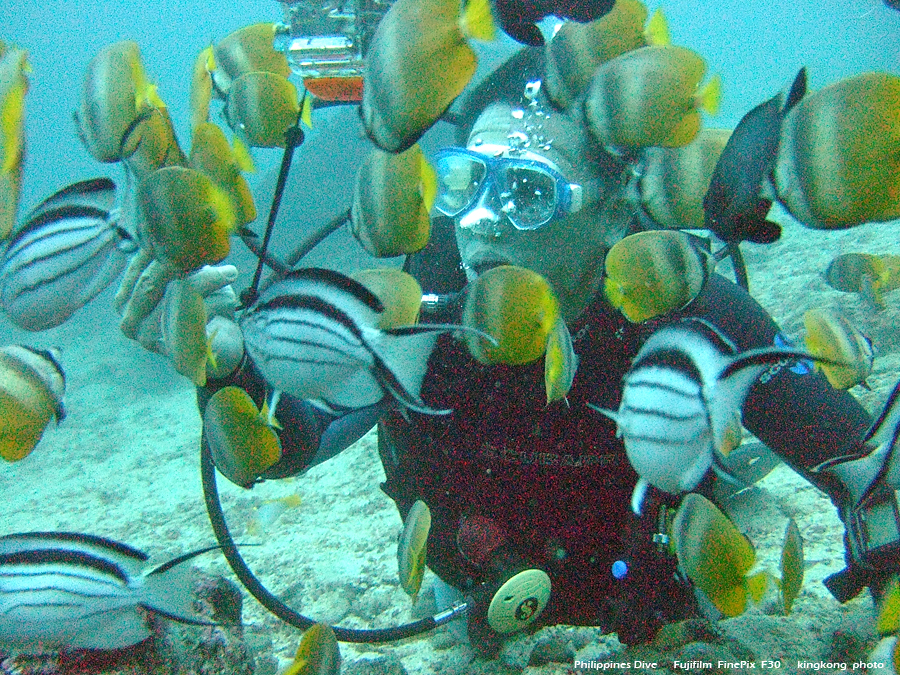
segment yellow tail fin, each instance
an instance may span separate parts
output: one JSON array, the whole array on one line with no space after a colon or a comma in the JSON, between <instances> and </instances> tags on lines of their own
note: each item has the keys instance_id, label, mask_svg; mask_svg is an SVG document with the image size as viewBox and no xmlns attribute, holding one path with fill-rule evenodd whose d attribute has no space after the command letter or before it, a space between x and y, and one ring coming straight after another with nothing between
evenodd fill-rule
<instances>
[{"instance_id":1,"label":"yellow tail fin","mask_svg":"<svg viewBox=\"0 0 900 675\"><path fill-rule=\"evenodd\" d=\"M217 357L212 347L215 338L219 329L217 328L207 336L206 343L206 357L207 361L214 370L218 369Z\"/></svg>"},{"instance_id":2,"label":"yellow tail fin","mask_svg":"<svg viewBox=\"0 0 900 675\"><path fill-rule=\"evenodd\" d=\"M761 571L746 578L746 584L747 592L754 602L758 603L762 598L768 586L770 576L766 571Z\"/></svg>"},{"instance_id":3,"label":"yellow tail fin","mask_svg":"<svg viewBox=\"0 0 900 675\"><path fill-rule=\"evenodd\" d=\"M460 27L466 37L484 41L491 41L496 38L497 30L491 14L490 0L468 0L461 18Z\"/></svg>"},{"instance_id":4,"label":"yellow tail fin","mask_svg":"<svg viewBox=\"0 0 900 675\"><path fill-rule=\"evenodd\" d=\"M304 98L301 107L300 119L308 128L312 129L312 120L311 116L312 106L312 96L308 91L304 94Z\"/></svg>"},{"instance_id":5,"label":"yellow tail fin","mask_svg":"<svg viewBox=\"0 0 900 675\"><path fill-rule=\"evenodd\" d=\"M715 73L698 95L699 107L710 115L714 115L718 114L722 95L722 80L721 75Z\"/></svg>"},{"instance_id":6,"label":"yellow tail fin","mask_svg":"<svg viewBox=\"0 0 900 675\"><path fill-rule=\"evenodd\" d=\"M420 155L420 189L423 202L426 211L430 212L436 196L437 184L437 179L435 170L424 157Z\"/></svg>"},{"instance_id":7,"label":"yellow tail fin","mask_svg":"<svg viewBox=\"0 0 900 675\"><path fill-rule=\"evenodd\" d=\"M208 73L212 73L216 67L213 48L212 44L200 52L205 56L205 67Z\"/></svg>"},{"instance_id":8,"label":"yellow tail fin","mask_svg":"<svg viewBox=\"0 0 900 675\"><path fill-rule=\"evenodd\" d=\"M251 155L249 149L243 141L239 138L235 136L233 143L232 154L238 166L243 172L250 173L255 172L255 166Z\"/></svg>"}]
</instances>

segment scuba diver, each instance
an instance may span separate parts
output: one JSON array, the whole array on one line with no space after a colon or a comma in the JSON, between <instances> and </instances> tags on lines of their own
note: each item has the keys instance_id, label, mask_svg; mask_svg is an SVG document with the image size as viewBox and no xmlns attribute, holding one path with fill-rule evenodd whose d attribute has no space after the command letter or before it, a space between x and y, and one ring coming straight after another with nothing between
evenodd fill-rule
<instances>
[{"instance_id":1,"label":"scuba diver","mask_svg":"<svg viewBox=\"0 0 900 675\"><path fill-rule=\"evenodd\" d=\"M453 410L449 415L422 414L384 402L337 417L306 401L283 395L278 408L283 458L260 477L266 479L291 476L338 453L378 422L378 445L386 477L382 488L404 518L418 499L432 511L426 561L439 578L467 596L469 635L474 645L489 655L500 646L504 633L527 625L597 625L629 645L651 640L661 626L701 612L689 582L678 574L676 557L655 543L660 513L678 503L677 497L650 487L640 517L628 507L637 478L613 423L586 405L618 409L623 378L644 341L659 328L690 318L705 321L743 350L773 346L783 339L775 322L742 288L714 273L693 302L658 319L632 325L600 293L605 255L611 246L637 227L626 191L627 175L618 159L601 149L578 116L552 107L521 71L515 81L493 86L494 98L461 133L460 146L440 150L434 159L439 185L431 241L421 253L409 257L406 267L439 302L423 303L423 313L431 323L458 323L467 284L497 265L516 265L542 274L555 292L578 358L577 375L564 403L546 406L541 361L523 366L482 365L448 335L440 336L429 360L420 395L430 407ZM773 366L751 389L743 407L743 424L793 469L830 495L841 510L852 487L813 469L833 458L852 455L871 420L851 394L833 389L821 375L786 362ZM225 385L241 385L256 401L266 398L266 382L246 355L232 373L210 381L197 393L201 411L213 393ZM510 613L496 599L523 593L547 603L538 616ZM879 552L898 546L897 522L883 522L872 512L869 525L884 544ZM856 572L867 568L868 548L854 541L848 561ZM878 591L884 575L857 576L855 591L868 584ZM711 470L695 491L710 496L716 479ZM510 180L517 180L533 187L516 191ZM533 106L522 105L525 90Z\"/></svg>"},{"instance_id":2,"label":"scuba diver","mask_svg":"<svg viewBox=\"0 0 900 675\"><path fill-rule=\"evenodd\" d=\"M605 255L614 244L640 228L629 189L630 167L598 144L576 104L562 110L552 107L530 67L503 67L470 95L458 131L457 146L441 150L433 157L438 183L430 242L421 252L408 257L405 268L427 293L421 312L430 324L458 324L468 287L496 266L514 265L540 274L552 287L579 363L566 399L547 406L542 361L516 366L482 364L448 334L438 336L417 395L435 414L396 405L392 397L347 412L282 393L276 406L282 458L255 478L263 481L293 476L336 455L378 424L378 447L386 478L382 486L404 519L418 500L431 510L426 562L435 575L465 596L470 642L485 655L497 651L505 635L526 627L560 624L596 626L631 645L652 640L662 625L708 612L662 540L665 515L680 498L650 486L642 495L640 510L631 506L638 478L614 423L592 408L619 409L623 379L645 342L660 329L691 319L732 343L738 352L784 344L777 325L743 288L713 273L693 301L656 319L631 324L602 294ZM742 423L787 465L831 496L848 527L848 568L831 590L843 602L868 585L877 595L895 567L900 531L893 493L879 476L864 509L851 508L862 477L852 471L816 471L856 460L871 418L849 393L833 389L823 376L788 359L770 367L751 388L742 407ZM197 394L201 413L214 393L231 384L245 390L255 402L268 399L271 388L245 349L241 328L227 317L214 317L218 362ZM234 267L206 268L190 278L203 296L216 296L236 278ZM717 477L709 470L694 491L712 498Z\"/></svg>"}]
</instances>

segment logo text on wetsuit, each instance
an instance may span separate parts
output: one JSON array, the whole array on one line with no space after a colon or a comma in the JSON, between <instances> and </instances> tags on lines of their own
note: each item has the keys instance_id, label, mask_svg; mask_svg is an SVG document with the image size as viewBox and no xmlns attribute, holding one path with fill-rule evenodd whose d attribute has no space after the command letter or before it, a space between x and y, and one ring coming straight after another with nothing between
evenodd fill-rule
<instances>
[{"instance_id":1,"label":"logo text on wetsuit","mask_svg":"<svg viewBox=\"0 0 900 675\"><path fill-rule=\"evenodd\" d=\"M497 448L485 442L480 448L478 455L481 460L492 462L498 461L512 464L529 465L556 466L582 468L612 464L615 459L615 455L609 454L600 455L596 454L577 455L544 451L524 451L506 448Z\"/></svg>"}]
</instances>

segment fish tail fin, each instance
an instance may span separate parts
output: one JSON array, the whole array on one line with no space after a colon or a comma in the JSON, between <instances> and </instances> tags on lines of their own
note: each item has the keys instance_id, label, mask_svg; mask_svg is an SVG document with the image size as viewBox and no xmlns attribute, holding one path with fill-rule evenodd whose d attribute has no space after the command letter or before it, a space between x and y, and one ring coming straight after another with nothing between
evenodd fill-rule
<instances>
[{"instance_id":1,"label":"fish tail fin","mask_svg":"<svg viewBox=\"0 0 900 675\"><path fill-rule=\"evenodd\" d=\"M220 222L228 234L233 234L238 229L238 219L234 204L228 194L213 183L210 187L211 191L209 202L217 217L217 222Z\"/></svg>"},{"instance_id":2,"label":"fish tail fin","mask_svg":"<svg viewBox=\"0 0 900 675\"><path fill-rule=\"evenodd\" d=\"M715 115L719 112L723 89L722 78L720 74L715 73L699 93L698 98L699 106L702 110L711 115Z\"/></svg>"},{"instance_id":3,"label":"fish tail fin","mask_svg":"<svg viewBox=\"0 0 900 675\"><path fill-rule=\"evenodd\" d=\"M420 155L420 189L423 203L426 211L430 212L435 200L437 189L437 178L435 170L424 157Z\"/></svg>"},{"instance_id":4,"label":"fish tail fin","mask_svg":"<svg viewBox=\"0 0 900 675\"><path fill-rule=\"evenodd\" d=\"M216 65L214 53L214 45L210 43L210 45L201 51L205 58L205 68L207 72L211 74L216 68Z\"/></svg>"},{"instance_id":5,"label":"fish tail fin","mask_svg":"<svg viewBox=\"0 0 900 675\"><path fill-rule=\"evenodd\" d=\"M27 81L23 78L14 85L8 96L7 102L2 112L2 130L5 137L10 140L4 151L2 163L2 173L7 175L11 173L19 163L21 158L21 150L17 140L21 138L23 128L25 95L27 91Z\"/></svg>"},{"instance_id":6,"label":"fish tail fin","mask_svg":"<svg viewBox=\"0 0 900 675\"><path fill-rule=\"evenodd\" d=\"M754 602L758 604L764 595L769 583L772 578L770 574L764 571L761 571L746 578L746 585L747 593Z\"/></svg>"},{"instance_id":7,"label":"fish tail fin","mask_svg":"<svg viewBox=\"0 0 900 675\"><path fill-rule=\"evenodd\" d=\"M142 604L156 612L171 619L186 623L201 625L216 625L194 611L193 606L194 599L193 584L189 568L182 566L182 564L204 553L219 549L219 546L211 546L184 554L158 566L144 576L141 590Z\"/></svg>"},{"instance_id":8,"label":"fish tail fin","mask_svg":"<svg viewBox=\"0 0 900 675\"><path fill-rule=\"evenodd\" d=\"M206 361L214 370L218 370L218 358L216 353L213 348L214 340L220 328L216 328L209 333L206 338Z\"/></svg>"},{"instance_id":9,"label":"fish tail fin","mask_svg":"<svg viewBox=\"0 0 900 675\"><path fill-rule=\"evenodd\" d=\"M885 308L883 297L877 280L873 280L872 276L868 274L864 274L861 279L860 294L864 301L871 307L879 311Z\"/></svg>"},{"instance_id":10,"label":"fish tail fin","mask_svg":"<svg viewBox=\"0 0 900 675\"><path fill-rule=\"evenodd\" d=\"M306 91L301 106L300 119L302 123L306 125L308 129L313 129L312 117L311 117L313 105L313 95L308 91Z\"/></svg>"},{"instance_id":11,"label":"fish tail fin","mask_svg":"<svg viewBox=\"0 0 900 675\"><path fill-rule=\"evenodd\" d=\"M373 347L381 363L381 367L376 370L375 375L381 385L405 406L413 410L427 414L434 414L438 412L427 407L418 396L426 373L428 361L438 338L443 329L423 330L415 330L411 327L407 329L384 331L381 337Z\"/></svg>"},{"instance_id":12,"label":"fish tail fin","mask_svg":"<svg viewBox=\"0 0 900 675\"><path fill-rule=\"evenodd\" d=\"M284 429L276 417L276 411L281 395L281 390L275 389L271 394L267 396L260 411L260 417L268 426L280 430Z\"/></svg>"},{"instance_id":13,"label":"fish tail fin","mask_svg":"<svg viewBox=\"0 0 900 675\"><path fill-rule=\"evenodd\" d=\"M460 28L466 37L484 41L493 41L497 34L497 29L493 19L489 0L468 0L460 20Z\"/></svg>"},{"instance_id":14,"label":"fish tail fin","mask_svg":"<svg viewBox=\"0 0 900 675\"><path fill-rule=\"evenodd\" d=\"M671 45L671 38L668 23L661 8L657 8L650 17L644 32L644 37L649 46L666 46Z\"/></svg>"},{"instance_id":15,"label":"fish tail fin","mask_svg":"<svg viewBox=\"0 0 900 675\"><path fill-rule=\"evenodd\" d=\"M241 171L248 173L255 173L255 166L248 147L238 136L235 135L232 146L232 155Z\"/></svg>"},{"instance_id":16,"label":"fish tail fin","mask_svg":"<svg viewBox=\"0 0 900 675\"><path fill-rule=\"evenodd\" d=\"M166 108L166 104L161 98L159 94L157 85L153 84L148 84L145 90L143 97L145 104L157 109L162 109Z\"/></svg>"},{"instance_id":17,"label":"fish tail fin","mask_svg":"<svg viewBox=\"0 0 900 675\"><path fill-rule=\"evenodd\" d=\"M131 79L134 85L135 109L140 111L144 102L144 95L148 85L145 73L143 67L137 54L129 54L127 58L128 66L130 71Z\"/></svg>"}]
</instances>

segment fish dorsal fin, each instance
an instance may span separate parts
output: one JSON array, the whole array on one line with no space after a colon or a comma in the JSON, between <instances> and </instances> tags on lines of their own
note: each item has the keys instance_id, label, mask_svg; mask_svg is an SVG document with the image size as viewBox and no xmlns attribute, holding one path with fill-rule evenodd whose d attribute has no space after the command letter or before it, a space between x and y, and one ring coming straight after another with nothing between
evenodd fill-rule
<instances>
[{"instance_id":1,"label":"fish dorsal fin","mask_svg":"<svg viewBox=\"0 0 900 675\"><path fill-rule=\"evenodd\" d=\"M41 210L37 215L24 222L11 239L9 243L13 244L23 236L36 230L50 223L67 219L82 218L91 218L102 221L110 221L111 212L88 205L70 204Z\"/></svg>"},{"instance_id":2,"label":"fish dorsal fin","mask_svg":"<svg viewBox=\"0 0 900 675\"><path fill-rule=\"evenodd\" d=\"M797 350L793 350L773 348L759 348L745 351L731 360L719 374L718 379L724 381L733 378L748 368L761 367L773 364L784 359L808 359L812 358L808 353Z\"/></svg>"},{"instance_id":3,"label":"fish dorsal fin","mask_svg":"<svg viewBox=\"0 0 900 675\"><path fill-rule=\"evenodd\" d=\"M54 556L61 560L80 560L84 564L98 569L102 567L105 571L122 580L123 584L140 573L148 557L146 553L116 541L89 534L65 532L31 532L8 535L0 538L0 559L18 556L34 556L48 560Z\"/></svg>"},{"instance_id":4,"label":"fish dorsal fin","mask_svg":"<svg viewBox=\"0 0 900 675\"><path fill-rule=\"evenodd\" d=\"M487 341L497 344L493 338L480 330L457 324L418 324L409 326L402 326L383 331L373 330L367 335L366 342L376 358L376 367L374 373L380 384L405 406L415 411L427 414L446 414L452 411L428 408L418 396L430 356L440 333L455 331L473 332Z\"/></svg>"},{"instance_id":5,"label":"fish dorsal fin","mask_svg":"<svg viewBox=\"0 0 900 675\"><path fill-rule=\"evenodd\" d=\"M644 37L648 44L652 46L667 46L672 44L668 23L661 8L658 7L651 15L644 30Z\"/></svg>"},{"instance_id":6,"label":"fish dorsal fin","mask_svg":"<svg viewBox=\"0 0 900 675\"><path fill-rule=\"evenodd\" d=\"M601 408L600 407L590 403L585 404L591 409L601 414L614 422L618 425L620 425L620 419L617 411Z\"/></svg>"},{"instance_id":7,"label":"fish dorsal fin","mask_svg":"<svg viewBox=\"0 0 900 675\"><path fill-rule=\"evenodd\" d=\"M805 352L773 348L760 348L747 351L731 359L719 373L708 403L710 415L711 428L716 449L722 451L734 427L734 415L739 413L745 399L752 385L767 367L785 359L797 359L810 358Z\"/></svg>"},{"instance_id":8,"label":"fish dorsal fin","mask_svg":"<svg viewBox=\"0 0 900 675\"><path fill-rule=\"evenodd\" d=\"M362 284L347 276L332 270L321 268L302 268L290 271L282 281L270 287L270 291L279 287L284 283L292 281L300 281L317 282L351 295L375 312L379 314L384 311L384 307L379 298Z\"/></svg>"},{"instance_id":9,"label":"fish dorsal fin","mask_svg":"<svg viewBox=\"0 0 900 675\"><path fill-rule=\"evenodd\" d=\"M205 553L222 548L216 545L192 551L172 559L147 572L145 576L150 576L159 574L163 574L174 567Z\"/></svg>"},{"instance_id":10,"label":"fish dorsal fin","mask_svg":"<svg viewBox=\"0 0 900 675\"><path fill-rule=\"evenodd\" d=\"M876 444L875 451L869 456L877 456L881 458L881 464L873 484L881 480L885 481L892 489L900 489L900 458L897 451L900 440L900 381L892 391L880 415L867 432L863 442L869 445ZM867 496L868 490L863 496Z\"/></svg>"},{"instance_id":11,"label":"fish dorsal fin","mask_svg":"<svg viewBox=\"0 0 900 675\"><path fill-rule=\"evenodd\" d=\"M753 383L767 367L786 359L799 360L812 358L809 354L796 350L773 348L758 348L746 351L730 360L717 376L716 405L710 405L714 412L720 404L726 404L725 407L741 407L746 396Z\"/></svg>"},{"instance_id":12,"label":"fish dorsal fin","mask_svg":"<svg viewBox=\"0 0 900 675\"><path fill-rule=\"evenodd\" d=\"M682 324L688 327L691 327L699 331L709 338L716 349L723 354L730 355L734 355L738 353L738 349L735 343L716 326L708 320L697 317L692 317L684 319Z\"/></svg>"},{"instance_id":13,"label":"fish dorsal fin","mask_svg":"<svg viewBox=\"0 0 900 675\"><path fill-rule=\"evenodd\" d=\"M900 381L898 381L888 398L881 412L869 429L863 439L863 443L869 443L873 441L880 444L890 437L896 438L898 425L900 425Z\"/></svg>"},{"instance_id":14,"label":"fish dorsal fin","mask_svg":"<svg viewBox=\"0 0 900 675\"><path fill-rule=\"evenodd\" d=\"M782 115L786 114L805 96L807 84L806 67L801 67L796 76L791 86L782 109Z\"/></svg>"},{"instance_id":15,"label":"fish dorsal fin","mask_svg":"<svg viewBox=\"0 0 900 675\"><path fill-rule=\"evenodd\" d=\"M26 222L36 219L44 212L66 206L87 206L104 211L110 211L115 203L115 193L116 187L113 181L106 177L98 177L74 183L61 189L45 199L31 210L25 218Z\"/></svg>"}]
</instances>

